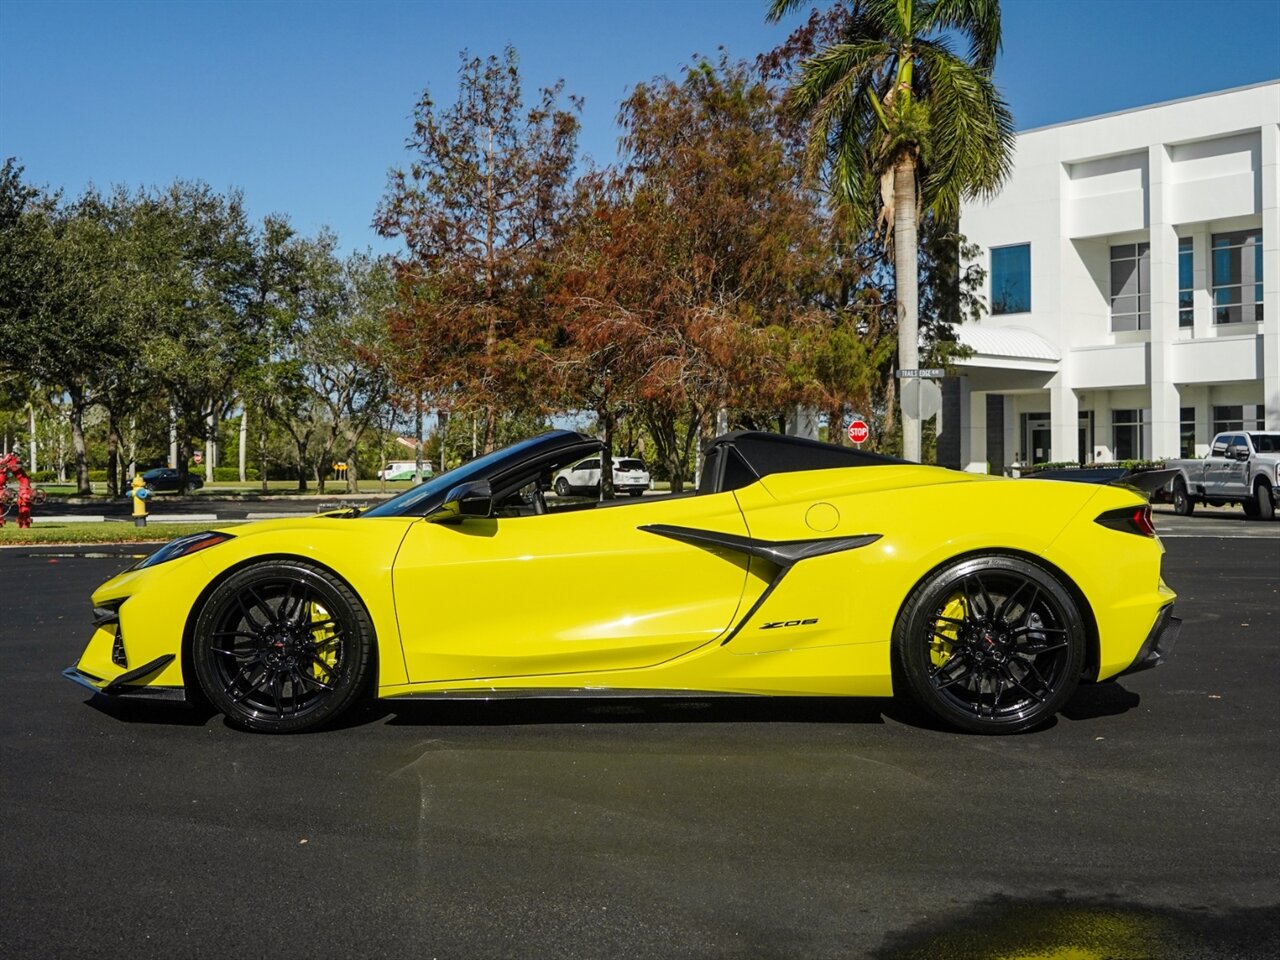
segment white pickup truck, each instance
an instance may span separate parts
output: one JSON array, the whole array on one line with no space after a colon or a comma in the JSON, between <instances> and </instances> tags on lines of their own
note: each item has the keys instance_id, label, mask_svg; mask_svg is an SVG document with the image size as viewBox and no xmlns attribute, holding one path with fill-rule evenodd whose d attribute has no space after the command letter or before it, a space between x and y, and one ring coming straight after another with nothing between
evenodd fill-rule
<instances>
[{"instance_id":1,"label":"white pickup truck","mask_svg":"<svg viewBox=\"0 0 1280 960\"><path fill-rule=\"evenodd\" d=\"M1178 471L1165 487L1165 498L1173 501L1175 513L1190 516L1197 502L1215 505L1240 503L1247 517L1265 520L1274 520L1277 494L1280 489L1280 432L1233 431L1215 435L1206 459L1167 460L1164 467Z\"/></svg>"}]
</instances>

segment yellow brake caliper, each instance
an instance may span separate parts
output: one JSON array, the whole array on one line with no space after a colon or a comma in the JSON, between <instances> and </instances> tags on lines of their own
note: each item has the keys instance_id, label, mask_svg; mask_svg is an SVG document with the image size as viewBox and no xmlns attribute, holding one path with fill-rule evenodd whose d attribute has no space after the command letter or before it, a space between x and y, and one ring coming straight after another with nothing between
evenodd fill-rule
<instances>
[{"instance_id":1,"label":"yellow brake caliper","mask_svg":"<svg viewBox=\"0 0 1280 960\"><path fill-rule=\"evenodd\" d=\"M963 595L957 595L950 600L934 623L930 647L930 657L932 665L936 668L943 666L950 659L959 640L960 630L959 624L951 621L961 621L967 618L967 604Z\"/></svg>"},{"instance_id":2,"label":"yellow brake caliper","mask_svg":"<svg viewBox=\"0 0 1280 960\"><path fill-rule=\"evenodd\" d=\"M329 682L333 675L338 656L338 644L330 642L336 639L337 634L329 612L319 604L312 601L311 606L312 639L316 646L316 656L320 662L313 662L311 669L314 677L323 682Z\"/></svg>"}]
</instances>

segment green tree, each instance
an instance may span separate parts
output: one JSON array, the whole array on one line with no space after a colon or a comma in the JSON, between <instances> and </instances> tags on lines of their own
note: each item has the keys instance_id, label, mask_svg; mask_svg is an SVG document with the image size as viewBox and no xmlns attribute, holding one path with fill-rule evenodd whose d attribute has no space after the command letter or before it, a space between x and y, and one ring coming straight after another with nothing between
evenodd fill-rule
<instances>
[{"instance_id":1,"label":"green tree","mask_svg":"<svg viewBox=\"0 0 1280 960\"><path fill-rule=\"evenodd\" d=\"M813 122L808 138L810 169L824 169L835 201L847 210L855 230L876 223L877 233L891 239L895 277L900 369L919 366L918 301L918 222L923 209L951 219L963 198L991 195L1010 173L1013 139L1013 118L993 82L992 71L1001 43L999 0L858 0L840 20L834 41L804 62L789 94L795 109ZM920 424L904 416L904 456L920 459ZM803 4L801 0L771 0L767 17L775 21ZM955 36L968 38L968 51L962 56L953 49Z\"/></svg>"},{"instance_id":2,"label":"green tree","mask_svg":"<svg viewBox=\"0 0 1280 960\"><path fill-rule=\"evenodd\" d=\"M244 212L241 193L218 194L206 184L179 181L135 210L137 241L133 248L140 292L144 355L148 372L173 403L178 427L178 470L185 474L193 437L206 438L232 404L237 382L261 358L263 330L254 311L254 236Z\"/></svg>"}]
</instances>

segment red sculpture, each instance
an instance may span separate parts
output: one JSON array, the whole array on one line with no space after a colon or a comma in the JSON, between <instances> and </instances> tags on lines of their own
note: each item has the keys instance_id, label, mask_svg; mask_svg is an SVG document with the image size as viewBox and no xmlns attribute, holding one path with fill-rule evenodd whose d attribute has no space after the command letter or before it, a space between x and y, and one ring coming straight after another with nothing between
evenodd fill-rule
<instances>
[{"instance_id":1,"label":"red sculpture","mask_svg":"<svg viewBox=\"0 0 1280 960\"><path fill-rule=\"evenodd\" d=\"M31 524L31 511L33 506L45 503L45 491L33 487L30 480L16 455L11 453L0 456L0 527L5 525L5 517L11 505L16 503L18 528L29 528ZM16 490L9 482L11 477L17 482Z\"/></svg>"}]
</instances>

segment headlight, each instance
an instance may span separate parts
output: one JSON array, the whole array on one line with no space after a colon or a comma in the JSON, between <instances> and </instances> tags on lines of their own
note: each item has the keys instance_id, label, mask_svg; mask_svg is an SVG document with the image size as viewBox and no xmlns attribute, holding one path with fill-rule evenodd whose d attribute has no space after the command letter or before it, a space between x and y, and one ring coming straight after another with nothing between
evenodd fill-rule
<instances>
[{"instance_id":1,"label":"headlight","mask_svg":"<svg viewBox=\"0 0 1280 960\"><path fill-rule=\"evenodd\" d=\"M234 538L230 533L209 531L184 536L174 539L135 565L133 569L141 569L154 566L171 560L181 558Z\"/></svg>"}]
</instances>

